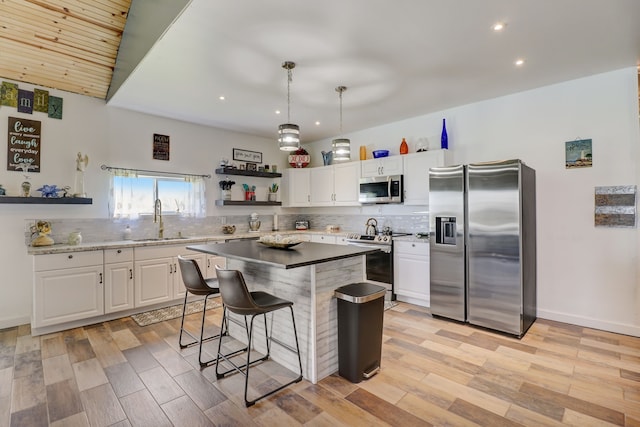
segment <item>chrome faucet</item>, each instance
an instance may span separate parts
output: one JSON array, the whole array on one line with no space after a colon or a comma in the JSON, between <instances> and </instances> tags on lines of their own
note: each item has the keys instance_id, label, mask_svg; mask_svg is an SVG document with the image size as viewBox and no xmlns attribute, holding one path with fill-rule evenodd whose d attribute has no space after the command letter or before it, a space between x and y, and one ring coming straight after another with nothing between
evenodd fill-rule
<instances>
[{"instance_id":1,"label":"chrome faucet","mask_svg":"<svg viewBox=\"0 0 640 427\"><path fill-rule=\"evenodd\" d=\"M162 206L161 201L159 198L155 200L154 211L154 218L153 222L155 223L159 223L158 228L158 232L157 237L161 239L163 238L164 227L163 223L162 214Z\"/></svg>"}]
</instances>

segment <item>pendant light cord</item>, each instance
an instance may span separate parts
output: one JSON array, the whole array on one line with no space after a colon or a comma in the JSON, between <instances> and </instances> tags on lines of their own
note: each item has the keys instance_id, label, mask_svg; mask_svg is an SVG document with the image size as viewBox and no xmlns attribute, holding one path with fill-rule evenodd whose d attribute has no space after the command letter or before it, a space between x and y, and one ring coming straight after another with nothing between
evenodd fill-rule
<instances>
[{"instance_id":1,"label":"pendant light cord","mask_svg":"<svg viewBox=\"0 0 640 427\"><path fill-rule=\"evenodd\" d=\"M287 81L287 98L288 112L287 119L288 123L291 123L290 114L290 85L292 81L292 70L291 68L287 68L287 72L288 76Z\"/></svg>"}]
</instances>

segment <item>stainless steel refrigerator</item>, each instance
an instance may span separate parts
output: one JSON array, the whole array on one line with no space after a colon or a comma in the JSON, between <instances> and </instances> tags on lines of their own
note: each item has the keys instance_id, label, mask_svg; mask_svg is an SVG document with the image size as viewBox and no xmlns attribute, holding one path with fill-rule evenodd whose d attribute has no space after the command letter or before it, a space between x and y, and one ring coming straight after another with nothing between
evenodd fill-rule
<instances>
[{"instance_id":1,"label":"stainless steel refrigerator","mask_svg":"<svg viewBox=\"0 0 640 427\"><path fill-rule=\"evenodd\" d=\"M430 297L432 314L522 337L536 318L536 224L535 171L519 160L503 161L431 168L429 172L430 258Z\"/></svg>"}]
</instances>

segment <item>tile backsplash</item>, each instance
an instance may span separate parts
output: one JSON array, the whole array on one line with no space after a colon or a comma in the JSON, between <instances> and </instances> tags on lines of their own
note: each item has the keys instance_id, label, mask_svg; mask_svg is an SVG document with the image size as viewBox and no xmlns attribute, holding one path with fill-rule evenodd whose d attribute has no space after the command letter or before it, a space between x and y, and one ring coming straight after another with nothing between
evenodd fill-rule
<instances>
[{"instance_id":1,"label":"tile backsplash","mask_svg":"<svg viewBox=\"0 0 640 427\"><path fill-rule=\"evenodd\" d=\"M44 219L50 222L52 230L50 235L56 243L67 243L70 233L80 231L85 243L103 242L124 240L124 230L128 224L131 229L131 239L139 239L155 237L158 228L151 217L143 217L135 220L121 219ZM342 231L349 232L364 233L366 220L372 217L377 220L379 230L386 226L395 232L415 233L429 231L428 214L398 215L341 215L303 214L278 214L279 231L295 229L295 220L309 220L311 230L325 230L328 225L338 225ZM221 227L224 223L236 225L236 233L248 232L248 215L215 216L203 218L187 218L167 215L163 217L165 237L222 235ZM271 231L273 224L273 214L259 215L261 222L260 231ZM29 245L32 238L31 227L37 219L25 220L25 243Z\"/></svg>"}]
</instances>

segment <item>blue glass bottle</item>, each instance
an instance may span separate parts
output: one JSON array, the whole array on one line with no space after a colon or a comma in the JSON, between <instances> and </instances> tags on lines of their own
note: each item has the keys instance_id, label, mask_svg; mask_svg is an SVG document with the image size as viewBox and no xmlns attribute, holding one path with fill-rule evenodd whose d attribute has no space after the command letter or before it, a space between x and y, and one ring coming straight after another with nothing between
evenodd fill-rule
<instances>
[{"instance_id":1,"label":"blue glass bottle","mask_svg":"<svg viewBox=\"0 0 640 427\"><path fill-rule=\"evenodd\" d=\"M441 148L444 149L448 149L448 137L446 127L446 122L444 118L443 119L442 131L441 136Z\"/></svg>"}]
</instances>

